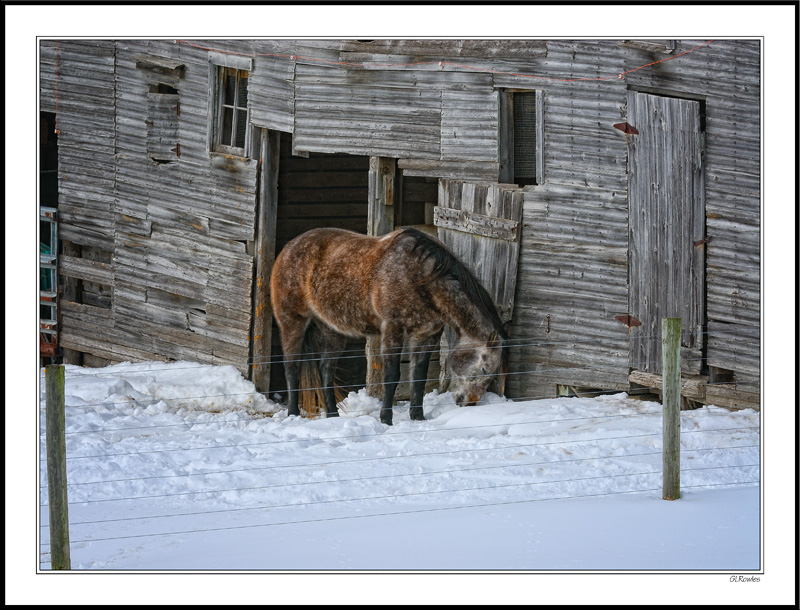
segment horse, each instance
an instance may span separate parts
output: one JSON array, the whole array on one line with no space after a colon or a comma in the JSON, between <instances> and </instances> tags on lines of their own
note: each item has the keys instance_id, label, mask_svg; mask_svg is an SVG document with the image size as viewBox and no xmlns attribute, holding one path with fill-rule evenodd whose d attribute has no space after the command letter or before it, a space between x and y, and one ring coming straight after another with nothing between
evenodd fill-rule
<instances>
[{"instance_id":1,"label":"horse","mask_svg":"<svg viewBox=\"0 0 800 610\"><path fill-rule=\"evenodd\" d=\"M300 415L298 404L298 383L304 339L311 328L320 341L319 371L322 381L326 417L339 416L333 387L335 367L349 337L379 337L385 388L380 417L382 423L392 425L393 399L400 377L400 361L404 341L408 341L412 372L410 414L411 420L425 420L422 402L432 350L438 343L446 324L452 329L455 340L449 351L448 365L452 378L450 387L458 406L475 405L482 397L494 378L502 395L508 366L507 332L488 293L471 272L438 240L415 228L405 227L378 237L335 228L312 229L292 239L275 259L270 279L271 303L283 348L288 396L288 415Z\"/></svg>"}]
</instances>

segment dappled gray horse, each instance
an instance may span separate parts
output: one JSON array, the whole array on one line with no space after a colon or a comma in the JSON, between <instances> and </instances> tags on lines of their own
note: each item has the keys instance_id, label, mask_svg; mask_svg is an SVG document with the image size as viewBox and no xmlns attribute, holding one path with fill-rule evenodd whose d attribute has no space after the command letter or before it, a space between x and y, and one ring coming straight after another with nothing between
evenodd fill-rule
<instances>
[{"instance_id":1,"label":"dappled gray horse","mask_svg":"<svg viewBox=\"0 0 800 610\"><path fill-rule=\"evenodd\" d=\"M383 363L385 391L380 416L381 422L391 425L393 398L400 376L400 358L404 342L409 341L412 383L410 418L416 420L424 419L422 403L429 362L446 324L454 331L455 343L450 348L448 363L455 400L461 406L479 401L492 380L498 375L501 394L507 369L507 334L490 296L473 275L441 242L416 229L402 228L381 237L373 237L339 229L323 228L309 231L291 240L276 259L271 276L271 299L284 353L290 415L299 415L298 399L300 367L309 360L303 357L303 339L313 324L321 339L319 362L327 417L338 415L334 391L334 374L336 362L344 349L347 337L379 336Z\"/></svg>"}]
</instances>

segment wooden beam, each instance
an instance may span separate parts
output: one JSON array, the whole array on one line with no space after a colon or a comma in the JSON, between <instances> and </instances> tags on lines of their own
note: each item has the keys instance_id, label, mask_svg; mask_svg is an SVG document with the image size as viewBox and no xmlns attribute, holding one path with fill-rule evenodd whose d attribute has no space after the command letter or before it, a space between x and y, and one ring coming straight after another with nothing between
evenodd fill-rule
<instances>
[{"instance_id":1,"label":"wooden beam","mask_svg":"<svg viewBox=\"0 0 800 610\"><path fill-rule=\"evenodd\" d=\"M519 221L485 215L467 211L438 206L434 208L434 226L510 241L517 241L519 235L517 231L519 225Z\"/></svg>"},{"instance_id":2,"label":"wooden beam","mask_svg":"<svg viewBox=\"0 0 800 610\"><path fill-rule=\"evenodd\" d=\"M696 377L681 380L681 396L700 402L705 402L706 398L706 390L707 378L703 377ZM652 389L658 389L662 388L663 382L662 375L640 371L636 370L629 373L629 382Z\"/></svg>"},{"instance_id":3,"label":"wooden beam","mask_svg":"<svg viewBox=\"0 0 800 610\"><path fill-rule=\"evenodd\" d=\"M262 130L260 162L261 166L258 199L254 263L253 308L250 344L250 377L259 392L268 393L271 368L270 364L272 333L272 314L270 288L270 277L275 258L276 229L278 198L278 176L280 153L280 132L269 130Z\"/></svg>"},{"instance_id":4,"label":"wooden beam","mask_svg":"<svg viewBox=\"0 0 800 610\"><path fill-rule=\"evenodd\" d=\"M397 159L382 157L370 157L370 164L368 186L368 234L375 236L383 235L394 230L395 226L395 208L394 203L395 183L397 176ZM383 399L383 363L380 354L380 339L376 337L367 338L366 347L367 366L366 381L368 395Z\"/></svg>"}]
</instances>

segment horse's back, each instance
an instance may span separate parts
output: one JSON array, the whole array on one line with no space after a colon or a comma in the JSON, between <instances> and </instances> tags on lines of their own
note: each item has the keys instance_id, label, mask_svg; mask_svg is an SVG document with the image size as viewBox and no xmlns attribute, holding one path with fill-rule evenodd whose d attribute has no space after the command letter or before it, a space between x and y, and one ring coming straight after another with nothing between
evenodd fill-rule
<instances>
[{"instance_id":1,"label":"horse's back","mask_svg":"<svg viewBox=\"0 0 800 610\"><path fill-rule=\"evenodd\" d=\"M378 334L381 323L374 312L372 295L376 270L386 250L387 241L342 229L330 228L319 228L304 233L290 241L275 260L271 280L271 292L274 313L279 322L288 317L315 318L344 334L358 336Z\"/></svg>"}]
</instances>

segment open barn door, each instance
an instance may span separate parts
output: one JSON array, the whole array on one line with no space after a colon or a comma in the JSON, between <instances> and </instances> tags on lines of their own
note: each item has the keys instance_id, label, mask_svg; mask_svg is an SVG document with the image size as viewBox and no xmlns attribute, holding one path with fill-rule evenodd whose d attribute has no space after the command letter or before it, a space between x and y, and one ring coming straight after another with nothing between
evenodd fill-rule
<instances>
[{"instance_id":1,"label":"open barn door","mask_svg":"<svg viewBox=\"0 0 800 610\"><path fill-rule=\"evenodd\" d=\"M685 373L700 373L704 346L705 302L705 207L701 102L653 95L630 91L628 95L628 123L634 128L629 132L629 222L630 226L629 303L631 318L631 365L632 369L653 373L661 373L661 318L682 317L682 368Z\"/></svg>"},{"instance_id":2,"label":"open barn door","mask_svg":"<svg viewBox=\"0 0 800 610\"><path fill-rule=\"evenodd\" d=\"M437 227L439 239L455 254L458 259L469 267L492 297L502 320L506 322L512 318L520 244L523 197L522 189L512 185L469 182L441 179L439 189L439 205L434 208L434 223ZM443 347L441 375L441 387L444 392L447 387L447 373L446 360Z\"/></svg>"}]
</instances>

